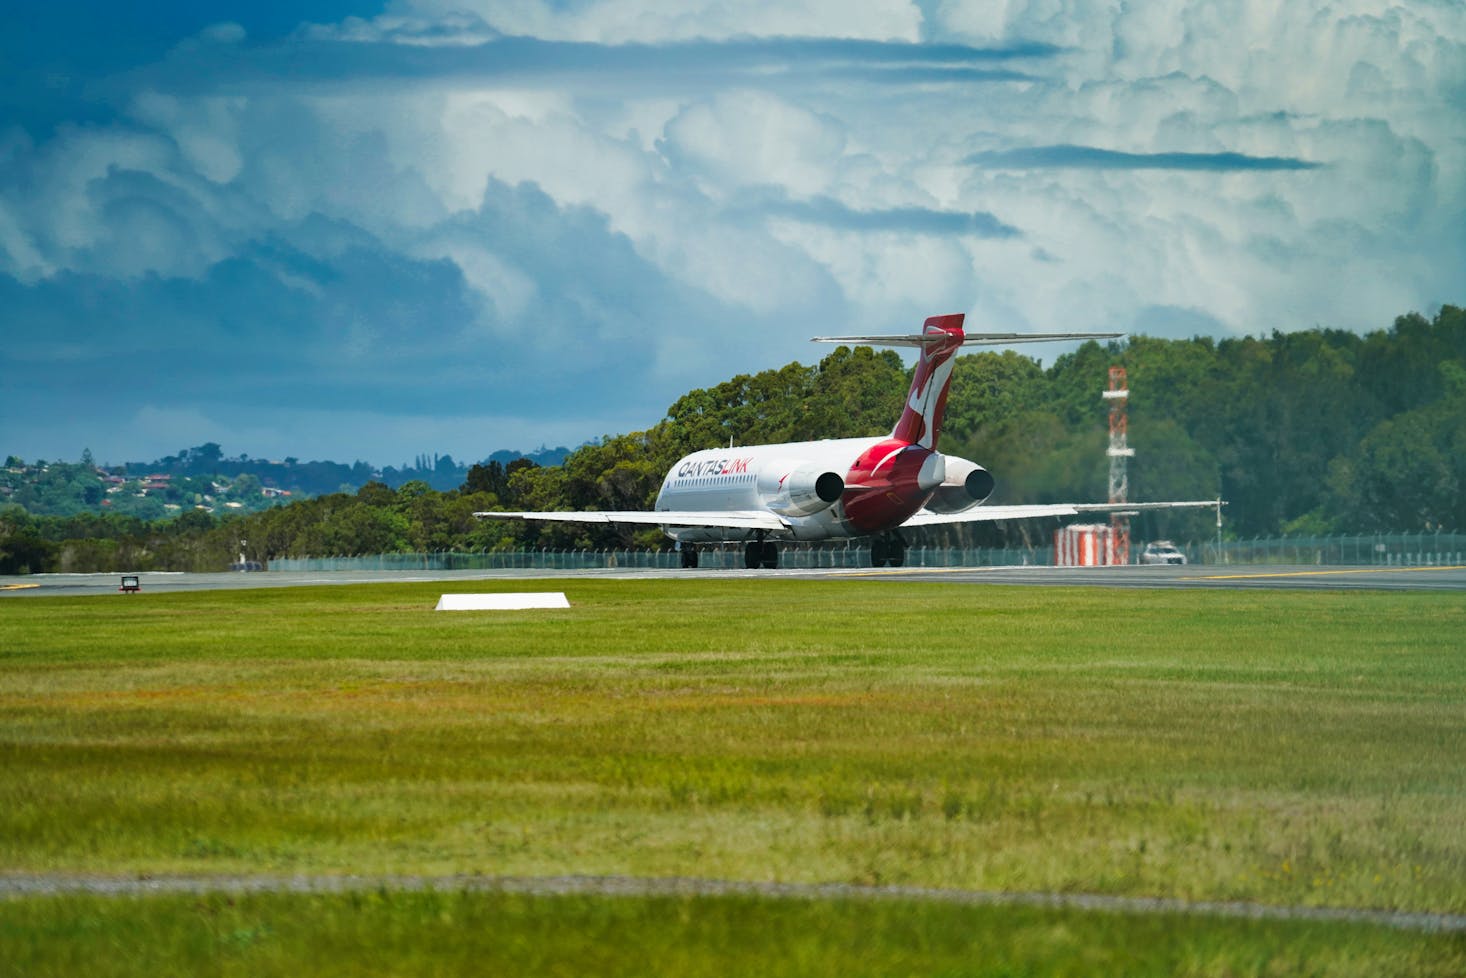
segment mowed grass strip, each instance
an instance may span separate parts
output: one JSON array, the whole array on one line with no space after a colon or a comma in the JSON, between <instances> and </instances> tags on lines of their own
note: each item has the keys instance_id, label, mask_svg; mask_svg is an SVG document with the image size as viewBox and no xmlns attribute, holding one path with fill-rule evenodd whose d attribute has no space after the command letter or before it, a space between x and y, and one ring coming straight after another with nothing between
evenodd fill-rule
<instances>
[{"instance_id":1,"label":"mowed grass strip","mask_svg":"<svg viewBox=\"0 0 1466 978\"><path fill-rule=\"evenodd\" d=\"M62 873L274 873L581 874L916 885L985 890L1076 892L1462 913L1466 900L1466 600L1437 593L1059 590L880 582L692 581L557 581L573 608L519 613L434 613L441 583L5 601L0 618L0 870ZM473 588L545 590L545 581L473 584Z\"/></svg>"},{"instance_id":2,"label":"mowed grass strip","mask_svg":"<svg viewBox=\"0 0 1466 978\"><path fill-rule=\"evenodd\" d=\"M748 897L601 897L381 891L349 894L120 898L71 896L0 902L0 971L32 977L151 978L161 975L318 976L558 975L801 978L904 975L993 976L1037 975L1216 976L1454 977L1466 970L1466 941L1458 934L1418 934L1365 925L1282 921L1211 920L1181 915L1136 916L1032 908L951 906L918 902L777 900Z\"/></svg>"}]
</instances>

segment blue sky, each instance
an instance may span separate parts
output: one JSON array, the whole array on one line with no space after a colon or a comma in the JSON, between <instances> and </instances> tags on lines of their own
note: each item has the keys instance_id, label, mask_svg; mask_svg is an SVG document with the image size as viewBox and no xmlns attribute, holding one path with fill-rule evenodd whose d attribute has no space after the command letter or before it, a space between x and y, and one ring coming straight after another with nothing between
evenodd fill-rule
<instances>
[{"instance_id":1,"label":"blue sky","mask_svg":"<svg viewBox=\"0 0 1466 978\"><path fill-rule=\"evenodd\" d=\"M1455 0L1382 5L1362 0L1160 2L727 0L425 0L216 2L26 4L0 18L0 451L33 459L144 460L213 440L228 453L399 464L427 452L473 461L497 449L563 444L648 427L686 389L825 353L807 342L815 333L907 331L928 315L964 311L973 330L1089 329L1219 337L1321 326L1364 331L1387 327L1397 314L1466 300L1466 6Z\"/></svg>"}]
</instances>

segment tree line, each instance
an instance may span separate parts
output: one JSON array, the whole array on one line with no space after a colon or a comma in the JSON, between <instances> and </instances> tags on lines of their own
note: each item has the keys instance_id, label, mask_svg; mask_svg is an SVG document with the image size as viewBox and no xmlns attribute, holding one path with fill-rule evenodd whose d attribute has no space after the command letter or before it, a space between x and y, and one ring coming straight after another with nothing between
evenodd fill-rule
<instances>
[{"instance_id":1,"label":"tree line","mask_svg":"<svg viewBox=\"0 0 1466 978\"><path fill-rule=\"evenodd\" d=\"M1260 337L1174 340L1135 336L1123 342L1088 343L1048 365L1014 352L968 354L956 359L941 449L984 464L998 479L992 503L1103 501L1107 487L1107 414L1102 395L1111 365L1125 367L1129 381L1130 496L1134 500L1226 498L1225 534L1236 537L1466 528L1466 311L1445 305L1432 320L1412 313L1369 335L1320 328ZM0 573L60 569L222 569L238 558L459 550L664 546L656 529L475 520L474 510L648 509L669 466L682 455L705 447L884 434L899 413L911 373L893 351L839 347L815 366L794 363L687 393L647 430L609 436L570 452L559 466L492 459L469 468L459 488L441 492L419 478L393 487L379 481L237 518L194 512L166 521L146 522L103 516L46 519L10 509L0 512ZM1016 521L924 530L934 545L1010 546L1046 540L1052 521ZM1133 526L1136 539L1209 537L1216 532L1208 512L1145 513Z\"/></svg>"}]
</instances>

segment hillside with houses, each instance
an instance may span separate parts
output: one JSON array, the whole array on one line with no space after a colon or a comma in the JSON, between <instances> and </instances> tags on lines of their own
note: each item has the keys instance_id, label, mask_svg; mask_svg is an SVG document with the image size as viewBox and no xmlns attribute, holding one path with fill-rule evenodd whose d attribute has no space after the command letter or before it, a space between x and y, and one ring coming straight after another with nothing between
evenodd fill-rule
<instances>
[{"instance_id":1,"label":"hillside with houses","mask_svg":"<svg viewBox=\"0 0 1466 978\"><path fill-rule=\"evenodd\" d=\"M37 516L68 516L84 513L113 513L147 520L164 519L191 510L213 513L253 513L292 500L292 490L262 484L258 477L247 473L236 476L177 476L167 472L143 471L135 474L123 468L110 469L86 463L40 462L29 464L12 455L0 475L0 505L14 504Z\"/></svg>"},{"instance_id":2,"label":"hillside with houses","mask_svg":"<svg viewBox=\"0 0 1466 978\"><path fill-rule=\"evenodd\" d=\"M111 513L148 520L166 519L193 510L222 515L254 513L296 500L342 492L352 493L370 481L397 488L410 482L421 482L439 491L449 491L464 483L471 466L457 462L449 455L421 455L411 463L379 468L360 460L350 464L329 461L271 460L242 455L227 458L217 443L207 443L153 461L97 465L88 449L77 462L26 460L10 454L0 475L0 506L17 505L33 516L66 516ZM570 452L564 448L542 448L535 452L497 451L483 461L504 464L526 457L538 465L558 465Z\"/></svg>"}]
</instances>

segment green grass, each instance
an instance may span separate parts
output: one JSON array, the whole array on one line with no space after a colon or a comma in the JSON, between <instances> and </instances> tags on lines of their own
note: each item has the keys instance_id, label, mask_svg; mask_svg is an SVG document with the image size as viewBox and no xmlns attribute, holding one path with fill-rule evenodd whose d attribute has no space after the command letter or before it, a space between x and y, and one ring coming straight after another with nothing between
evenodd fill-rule
<instances>
[{"instance_id":1,"label":"green grass","mask_svg":"<svg viewBox=\"0 0 1466 978\"><path fill-rule=\"evenodd\" d=\"M435 976L446 975L678 976L686 978L930 975L1011 978L1025 975L1243 978L1247 976L1455 977L1466 971L1466 939L1314 923L1207 920L1183 916L1138 917L1029 908L970 907L882 901L780 901L751 898L644 898L534 897L494 894L377 892L332 896L159 897L142 900L73 897L0 904L0 969L29 978L201 976Z\"/></svg>"},{"instance_id":2,"label":"green grass","mask_svg":"<svg viewBox=\"0 0 1466 978\"><path fill-rule=\"evenodd\" d=\"M525 613L434 613L442 583L5 601L0 607L0 871L78 873L351 873L610 874L1096 893L1466 913L1466 599L1451 593L1075 590L776 580L556 581L574 607ZM21 915L160 915L185 928L188 902L66 900L0 903L0 925ZM1197 921L1185 925L1263 951L1284 931L1258 925ZM1109 930L1139 941L1145 921L1097 924L1073 912L1021 926ZM1028 920L1018 908L926 908L915 919ZM1283 974L1268 956L1170 973ZM251 903L272 921L294 900L330 911L348 898L280 897ZM593 914L656 915L656 900L606 908ZM950 969L949 974L1051 973L1010 961L1007 971ZM532 581L470 588L544 590ZM696 905L715 917L738 900ZM859 921L864 910L820 909ZM1315 926L1358 935L1360 925Z\"/></svg>"}]
</instances>

